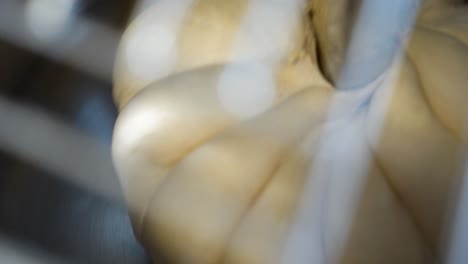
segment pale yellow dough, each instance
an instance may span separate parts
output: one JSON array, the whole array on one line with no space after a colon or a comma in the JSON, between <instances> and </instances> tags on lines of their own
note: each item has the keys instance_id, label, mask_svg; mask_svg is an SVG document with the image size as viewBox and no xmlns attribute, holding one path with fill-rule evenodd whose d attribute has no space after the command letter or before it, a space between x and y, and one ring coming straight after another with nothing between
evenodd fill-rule
<instances>
[{"instance_id":1,"label":"pale yellow dough","mask_svg":"<svg viewBox=\"0 0 468 264\"><path fill-rule=\"evenodd\" d=\"M258 44L255 34L249 35L249 25L244 23L253 0L197 0L180 10L170 4L171 0L161 0L131 23L123 37L116 63L114 96L121 111L114 130L113 156L126 198L136 236L152 257L162 256L170 263L208 264L215 263L244 264L263 264L278 263L304 186L305 176L311 167L326 121L330 101L335 93L333 86L339 73L355 12L346 12L360 1L335 0L304 3L287 31L277 31L266 22L265 36L274 42L268 48ZM442 257L441 241L454 191L462 173L463 152L466 142L466 105L468 93L468 9L450 1L434 0L425 2L400 64L395 64L398 79L391 86L377 91L367 111L357 117L364 131L357 141L373 153L368 178L351 226L349 240L339 258L343 264L418 264L433 263ZM228 111L219 98L218 89L220 76L229 65L241 61L274 64L275 98L270 108L250 118L242 118ZM128 49L143 28L148 32L164 27L177 37L173 48L176 56L169 67L153 75L142 75L133 68ZM257 1L260 9L276 15L292 6L282 6L284 1ZM180 17L164 14L169 10L179 10ZM387 103L389 108L383 113L381 106Z\"/></svg>"}]
</instances>

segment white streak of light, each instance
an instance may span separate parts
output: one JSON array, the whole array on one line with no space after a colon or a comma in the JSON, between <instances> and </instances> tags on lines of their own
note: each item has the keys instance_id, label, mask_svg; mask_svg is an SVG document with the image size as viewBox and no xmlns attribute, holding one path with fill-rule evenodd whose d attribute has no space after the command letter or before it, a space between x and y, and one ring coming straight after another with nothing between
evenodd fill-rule
<instances>
[{"instance_id":1,"label":"white streak of light","mask_svg":"<svg viewBox=\"0 0 468 264\"><path fill-rule=\"evenodd\" d=\"M66 34L52 42L42 42L38 41L36 35L31 31L26 19L26 11L25 6L21 5L20 1L12 0L2 0L0 3L0 38L21 47L46 56L52 59L70 66L104 80L108 81L112 80L113 68L114 59L120 37L118 33L106 26L84 18L77 18L73 24L68 28Z\"/></svg>"},{"instance_id":2,"label":"white streak of light","mask_svg":"<svg viewBox=\"0 0 468 264\"><path fill-rule=\"evenodd\" d=\"M54 173L54 176L61 177L70 182L83 187L114 201L122 203L121 190L114 172L109 148L102 145L94 139L77 130L70 127L42 112L18 105L0 97L0 148L16 155L47 171Z\"/></svg>"},{"instance_id":3,"label":"white streak of light","mask_svg":"<svg viewBox=\"0 0 468 264\"><path fill-rule=\"evenodd\" d=\"M360 122L347 118L334 123L329 122L323 133L324 137L321 141L319 152L313 163L313 169L309 174L314 176L309 177L296 220L292 229L282 261L286 263L304 264L309 263L336 263L328 260L340 251L340 243L346 234L350 224L349 217L353 212L359 192L366 175L370 154L362 136L363 131ZM328 223L323 223L325 218ZM349 150L353 150L350 156ZM326 236L326 242L322 236ZM334 251L332 253L325 251Z\"/></svg>"},{"instance_id":4,"label":"white streak of light","mask_svg":"<svg viewBox=\"0 0 468 264\"><path fill-rule=\"evenodd\" d=\"M453 221L452 230L450 240L448 244L447 251L447 258L445 263L450 264L464 264L468 263L468 252L467 248L468 240L468 158L465 162L465 171L461 186L457 192L461 194L458 197L457 210L454 216Z\"/></svg>"},{"instance_id":5,"label":"white streak of light","mask_svg":"<svg viewBox=\"0 0 468 264\"><path fill-rule=\"evenodd\" d=\"M364 0L348 51L343 72L338 83L338 93L333 100L319 147L305 186L303 196L282 257L282 263L309 264L330 264L338 263L345 245L358 201L365 181L372 156L364 136L365 132L362 126L362 115L352 115L358 109L366 98L378 89L384 89L386 95L390 94L388 89L393 86L398 71L404 37L401 32L408 33L417 14L418 0L399 0L395 1L379 0ZM386 112L386 101L390 98L383 98L380 111ZM383 76L384 80L380 85L377 80ZM402 15L395 22L395 14ZM380 133L380 128L373 132ZM387 42L392 43L389 48ZM385 46L382 50L381 45Z\"/></svg>"}]
</instances>

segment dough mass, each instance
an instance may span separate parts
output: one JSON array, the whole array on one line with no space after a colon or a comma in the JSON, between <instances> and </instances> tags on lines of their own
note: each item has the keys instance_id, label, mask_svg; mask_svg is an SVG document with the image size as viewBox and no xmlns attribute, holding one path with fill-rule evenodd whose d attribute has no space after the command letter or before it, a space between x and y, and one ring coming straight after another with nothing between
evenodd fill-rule
<instances>
[{"instance_id":1,"label":"dough mass","mask_svg":"<svg viewBox=\"0 0 468 264\"><path fill-rule=\"evenodd\" d=\"M182 1L161 0L136 18L125 31L116 63L114 97L121 111L115 127L113 146L114 161L125 193L136 236L155 259L161 257L171 263L277 263L299 199L325 124L330 100L336 92L334 87L343 58L358 1L336 0L301 3L297 1L210 0ZM371 150L372 159L364 189L350 229L349 239L339 263L353 264L378 263L433 263L443 256L440 239L453 188L462 173L463 149L466 142L465 117L468 94L468 10L464 4L433 0L424 2L398 70L399 74L391 93L381 90L374 95L367 110L356 117L363 132L359 141ZM239 116L227 106L219 90L222 78L228 79L231 89L238 83L241 93L228 93L228 100L238 94L256 113ZM387 112L379 111L382 102L388 100ZM247 73L241 71L253 63L257 66Z\"/></svg>"}]
</instances>

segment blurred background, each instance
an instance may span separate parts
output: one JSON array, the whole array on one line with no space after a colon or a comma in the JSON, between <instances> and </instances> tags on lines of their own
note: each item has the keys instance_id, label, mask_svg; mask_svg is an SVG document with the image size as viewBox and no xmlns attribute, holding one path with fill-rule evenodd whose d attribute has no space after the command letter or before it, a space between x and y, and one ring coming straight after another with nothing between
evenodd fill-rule
<instances>
[{"instance_id":1,"label":"blurred background","mask_svg":"<svg viewBox=\"0 0 468 264\"><path fill-rule=\"evenodd\" d=\"M112 98L112 65L121 32L138 4L135 0L119 0L109 1L87 0L0 0L0 195L0 263L94 263L149 263L149 259L134 238L125 207L121 201L119 186L111 164L110 147L113 126L117 113ZM77 175L83 175L82 179L75 181Z\"/></svg>"}]
</instances>

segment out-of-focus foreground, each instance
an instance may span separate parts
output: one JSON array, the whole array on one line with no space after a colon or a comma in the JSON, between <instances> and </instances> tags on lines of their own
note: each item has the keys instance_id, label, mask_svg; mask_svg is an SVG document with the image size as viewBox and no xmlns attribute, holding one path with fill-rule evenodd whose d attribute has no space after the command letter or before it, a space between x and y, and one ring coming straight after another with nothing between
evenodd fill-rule
<instances>
[{"instance_id":1,"label":"out-of-focus foreground","mask_svg":"<svg viewBox=\"0 0 468 264\"><path fill-rule=\"evenodd\" d=\"M122 31L135 5L134 0L103 1L87 0L6 0L0 2L0 218L0 263L112 263L121 264L148 263L149 259L133 235L125 206L121 202L121 193L111 161L110 145L116 110L112 98L112 71L115 52Z\"/></svg>"}]
</instances>

